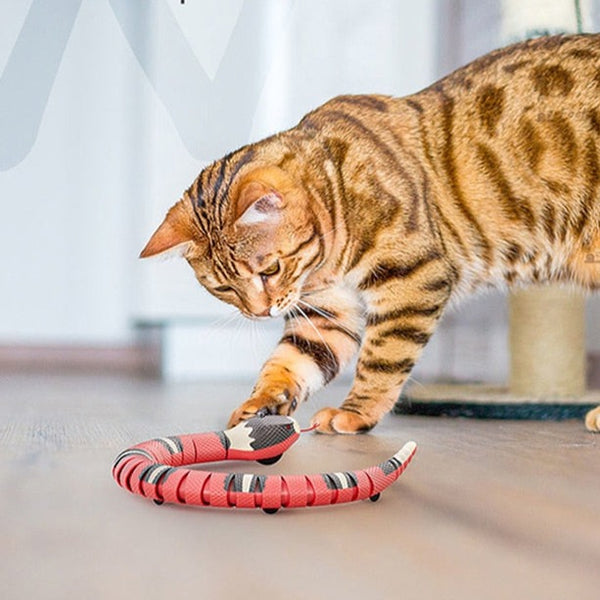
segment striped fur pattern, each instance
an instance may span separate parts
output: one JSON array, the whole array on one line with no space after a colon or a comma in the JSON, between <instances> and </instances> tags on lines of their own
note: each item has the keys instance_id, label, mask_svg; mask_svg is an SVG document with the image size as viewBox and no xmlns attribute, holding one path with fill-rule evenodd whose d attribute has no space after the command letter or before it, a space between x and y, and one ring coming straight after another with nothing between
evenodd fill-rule
<instances>
[{"instance_id":1,"label":"striped fur pattern","mask_svg":"<svg viewBox=\"0 0 600 600\"><path fill-rule=\"evenodd\" d=\"M490 53L417 94L403 98L370 95L337 97L305 116L295 128L236 151L206 168L172 209L141 255L148 256L177 248L190 263L199 281L212 293L254 319L283 316L286 325L281 341L264 367L251 396L231 417L232 424L260 412L289 414L315 390L328 383L357 352L358 356L354 384L340 408L325 408L313 417L322 432L354 433L369 430L390 410L449 302L490 287L508 288L529 283L564 282L592 290L600 288L600 34L538 38ZM600 430L599 410L588 414L588 429Z\"/></svg>"}]
</instances>

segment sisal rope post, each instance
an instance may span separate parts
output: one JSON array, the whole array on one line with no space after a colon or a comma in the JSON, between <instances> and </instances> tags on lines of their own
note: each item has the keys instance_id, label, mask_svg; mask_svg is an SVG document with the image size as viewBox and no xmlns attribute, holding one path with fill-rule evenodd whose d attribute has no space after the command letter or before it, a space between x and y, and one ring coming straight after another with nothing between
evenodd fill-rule
<instances>
[{"instance_id":1,"label":"sisal rope post","mask_svg":"<svg viewBox=\"0 0 600 600\"><path fill-rule=\"evenodd\" d=\"M509 300L509 335L510 369L509 392L517 396L542 397L580 396L585 393L586 358L585 347L584 297L579 293L552 285L548 286L534 286L511 293Z\"/></svg>"}]
</instances>

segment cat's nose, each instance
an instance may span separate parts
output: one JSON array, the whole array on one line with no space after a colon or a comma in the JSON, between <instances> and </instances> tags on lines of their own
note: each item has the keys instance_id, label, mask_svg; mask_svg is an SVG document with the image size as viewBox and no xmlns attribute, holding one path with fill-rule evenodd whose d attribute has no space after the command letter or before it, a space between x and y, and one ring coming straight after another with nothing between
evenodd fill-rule
<instances>
[{"instance_id":1,"label":"cat's nose","mask_svg":"<svg viewBox=\"0 0 600 600\"><path fill-rule=\"evenodd\" d=\"M256 316L261 317L275 317L280 316L281 312L276 306L272 306L265 309L265 310L260 313L256 314Z\"/></svg>"}]
</instances>

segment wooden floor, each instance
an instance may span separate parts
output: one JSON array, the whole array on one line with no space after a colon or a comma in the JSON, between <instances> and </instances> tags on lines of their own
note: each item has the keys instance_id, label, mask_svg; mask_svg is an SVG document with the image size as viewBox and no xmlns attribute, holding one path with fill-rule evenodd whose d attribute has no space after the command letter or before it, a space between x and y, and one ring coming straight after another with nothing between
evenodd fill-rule
<instances>
[{"instance_id":1,"label":"wooden floor","mask_svg":"<svg viewBox=\"0 0 600 600\"><path fill-rule=\"evenodd\" d=\"M477 421L391 416L369 435L337 438L307 433L279 463L270 467L252 466L256 471L297 473L355 469L381 462L411 438L420 445L416 458L400 480L382 495L380 502L286 511L270 516L258 511L199 509L155 504L122 491L111 479L110 466L117 452L134 443L154 436L222 428L226 416L244 397L249 385L167 385L152 381L105 377L0 375L0 596L1 600L202 598L213 599L445 599L597 599L600 593L600 436L587 433L578 421L557 423ZM297 414L302 426L319 406L340 402L345 388L332 386Z\"/></svg>"}]
</instances>

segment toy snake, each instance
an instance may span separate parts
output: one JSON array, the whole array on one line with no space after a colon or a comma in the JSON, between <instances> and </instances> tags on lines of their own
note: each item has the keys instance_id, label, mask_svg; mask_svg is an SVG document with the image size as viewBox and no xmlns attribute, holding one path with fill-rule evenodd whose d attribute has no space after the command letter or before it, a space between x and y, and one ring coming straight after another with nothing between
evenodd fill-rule
<instances>
[{"instance_id":1,"label":"toy snake","mask_svg":"<svg viewBox=\"0 0 600 600\"><path fill-rule=\"evenodd\" d=\"M115 460L112 471L113 477L120 486L133 493L152 499L159 505L164 502L217 507L261 508L268 513L275 513L280 507L290 508L343 503L370 498L373 502L379 498L380 492L396 481L411 461L416 451L416 443L407 442L400 451L380 465L357 471L303 475L261 475L246 473L228 473L182 468L187 465L228 460L255 460L263 464L273 464L298 439L301 432L297 422L290 417L274 415L252 418L224 431L158 438L138 444L120 453Z\"/></svg>"}]
</instances>

